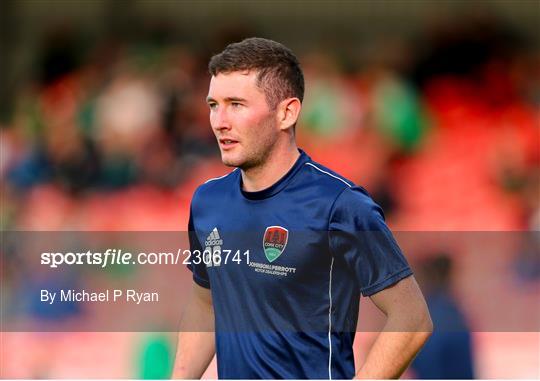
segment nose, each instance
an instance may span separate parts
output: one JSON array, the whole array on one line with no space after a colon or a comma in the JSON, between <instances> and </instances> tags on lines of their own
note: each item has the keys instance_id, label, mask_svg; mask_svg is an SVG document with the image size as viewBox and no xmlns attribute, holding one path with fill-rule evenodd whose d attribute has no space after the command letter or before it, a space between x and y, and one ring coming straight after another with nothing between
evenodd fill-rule
<instances>
[{"instance_id":1,"label":"nose","mask_svg":"<svg viewBox=\"0 0 540 381\"><path fill-rule=\"evenodd\" d=\"M211 125L214 130L219 131L230 130L231 126L227 116L226 111L225 109L221 107L216 110L211 111L210 119Z\"/></svg>"}]
</instances>

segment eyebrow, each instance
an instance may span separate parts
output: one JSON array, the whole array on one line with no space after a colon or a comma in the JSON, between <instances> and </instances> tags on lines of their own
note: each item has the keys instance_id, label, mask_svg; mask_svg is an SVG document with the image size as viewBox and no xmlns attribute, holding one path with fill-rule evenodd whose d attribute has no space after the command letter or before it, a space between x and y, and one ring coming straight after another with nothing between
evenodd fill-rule
<instances>
[{"instance_id":1,"label":"eyebrow","mask_svg":"<svg viewBox=\"0 0 540 381\"><path fill-rule=\"evenodd\" d=\"M223 100L226 102L247 102L247 99L242 98L238 97L227 97ZM216 102L216 100L211 97L207 97L206 100L207 103L214 102Z\"/></svg>"}]
</instances>

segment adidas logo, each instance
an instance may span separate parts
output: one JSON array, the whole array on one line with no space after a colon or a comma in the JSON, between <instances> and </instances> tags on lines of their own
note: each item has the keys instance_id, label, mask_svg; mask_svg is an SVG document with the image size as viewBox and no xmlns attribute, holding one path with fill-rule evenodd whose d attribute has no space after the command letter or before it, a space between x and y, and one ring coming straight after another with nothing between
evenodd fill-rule
<instances>
[{"instance_id":1,"label":"adidas logo","mask_svg":"<svg viewBox=\"0 0 540 381\"><path fill-rule=\"evenodd\" d=\"M220 237L220 236L216 226L206 239L205 244L206 247L215 246L221 246L223 245L223 241Z\"/></svg>"}]
</instances>

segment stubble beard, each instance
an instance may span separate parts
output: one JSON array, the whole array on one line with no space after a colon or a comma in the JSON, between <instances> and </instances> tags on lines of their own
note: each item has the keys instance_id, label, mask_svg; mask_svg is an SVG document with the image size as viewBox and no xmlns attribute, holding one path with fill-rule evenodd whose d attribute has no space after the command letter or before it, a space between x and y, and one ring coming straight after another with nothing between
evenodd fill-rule
<instances>
[{"instance_id":1,"label":"stubble beard","mask_svg":"<svg viewBox=\"0 0 540 381\"><path fill-rule=\"evenodd\" d=\"M256 146L247 147L243 146L239 147L245 150L239 159L234 158L228 159L222 155L222 161L224 165L231 167L237 167L244 171L247 171L264 165L272 150L276 143L277 139L271 135L266 134L259 138L258 136ZM255 126L255 129L264 130L273 128L273 119L270 117Z\"/></svg>"}]
</instances>

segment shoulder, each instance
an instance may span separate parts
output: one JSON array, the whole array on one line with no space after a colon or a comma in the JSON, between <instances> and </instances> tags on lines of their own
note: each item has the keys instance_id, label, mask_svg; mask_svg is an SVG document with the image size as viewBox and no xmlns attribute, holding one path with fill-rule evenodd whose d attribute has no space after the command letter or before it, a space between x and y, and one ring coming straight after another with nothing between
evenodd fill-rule
<instances>
[{"instance_id":1,"label":"shoulder","mask_svg":"<svg viewBox=\"0 0 540 381\"><path fill-rule=\"evenodd\" d=\"M366 189L354 183L328 168L316 162L310 160L305 163L304 175L311 185L317 188L317 197L326 197L331 206L329 220L332 229L346 229L352 227L362 230L380 230L385 223L384 213L380 207L372 198Z\"/></svg>"},{"instance_id":2,"label":"shoulder","mask_svg":"<svg viewBox=\"0 0 540 381\"><path fill-rule=\"evenodd\" d=\"M227 191L230 191L236 182L239 169L235 168L234 170L222 176L208 179L202 184L197 187L193 195L192 200L192 205L197 203L206 201L210 199L214 199L222 195Z\"/></svg>"},{"instance_id":3,"label":"shoulder","mask_svg":"<svg viewBox=\"0 0 540 381\"><path fill-rule=\"evenodd\" d=\"M354 185L354 186L344 189L336 200L336 204L354 205L355 207L370 208L380 208L375 202L372 197L366 189L358 185Z\"/></svg>"},{"instance_id":4,"label":"shoulder","mask_svg":"<svg viewBox=\"0 0 540 381\"><path fill-rule=\"evenodd\" d=\"M330 169L314 161L310 160L304 163L303 174L314 184L326 188L327 190L339 193L340 192L347 188L351 188L355 186L353 182L349 180Z\"/></svg>"},{"instance_id":5,"label":"shoulder","mask_svg":"<svg viewBox=\"0 0 540 381\"><path fill-rule=\"evenodd\" d=\"M366 189L356 184L350 180L342 176L330 169L316 162L310 160L304 163L306 175L313 184L317 184L319 187L323 188L321 194L328 194L332 196L333 204L333 209L340 208L352 208L364 211L373 210L382 213L379 206L374 202L371 196Z\"/></svg>"},{"instance_id":6,"label":"shoulder","mask_svg":"<svg viewBox=\"0 0 540 381\"><path fill-rule=\"evenodd\" d=\"M330 218L332 223L353 225L364 230L380 230L385 224L385 217L382 208L376 203L365 189L359 186L355 186L343 190L336 199L333 205Z\"/></svg>"}]
</instances>

